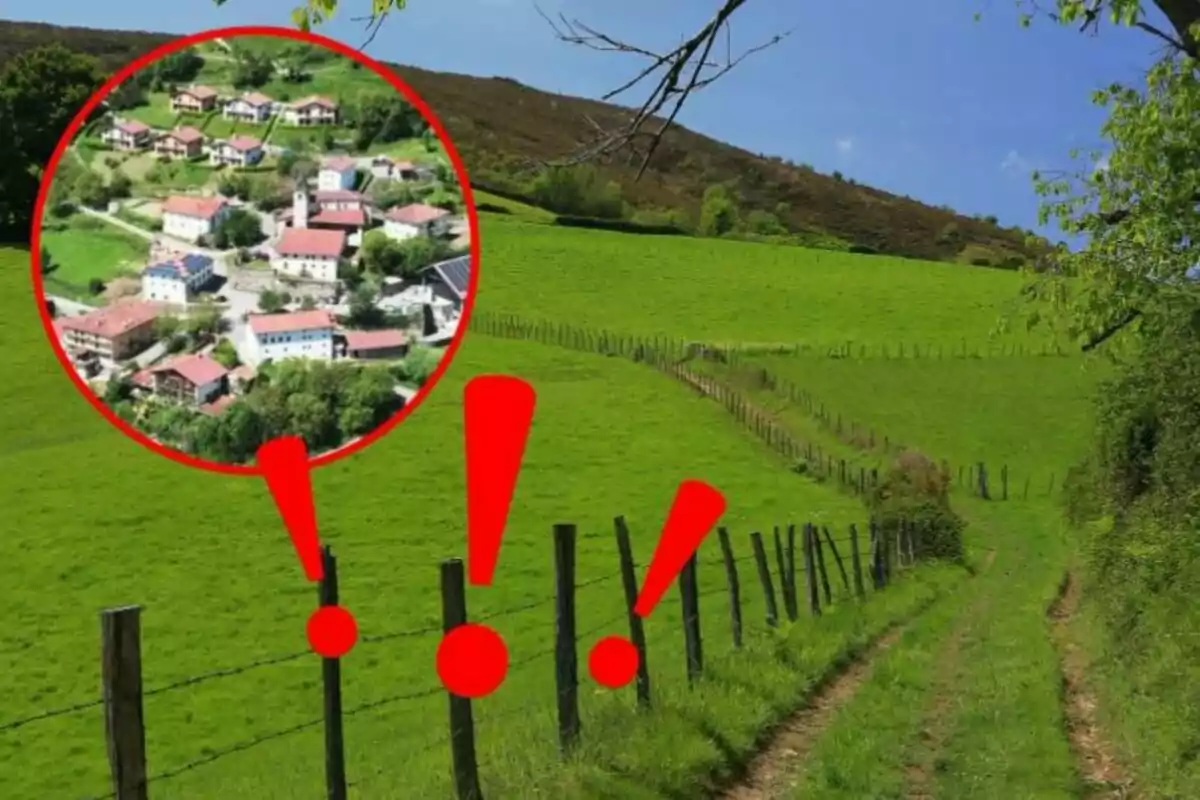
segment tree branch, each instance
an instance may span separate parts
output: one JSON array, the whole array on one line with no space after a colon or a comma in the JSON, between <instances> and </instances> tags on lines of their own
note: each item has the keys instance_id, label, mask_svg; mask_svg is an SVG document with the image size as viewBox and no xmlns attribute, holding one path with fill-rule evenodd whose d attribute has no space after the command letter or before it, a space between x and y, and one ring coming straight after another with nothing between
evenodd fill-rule
<instances>
[{"instance_id":1,"label":"tree branch","mask_svg":"<svg viewBox=\"0 0 1200 800\"><path fill-rule=\"evenodd\" d=\"M1086 353L1098 347L1137 320L1141 315L1141 311L1137 309L1130 309L1118 320L1091 338L1081 346L1081 350Z\"/></svg>"},{"instance_id":2,"label":"tree branch","mask_svg":"<svg viewBox=\"0 0 1200 800\"><path fill-rule=\"evenodd\" d=\"M552 20L539 6L538 11L560 41L602 52L614 52L635 55L649 62L630 79L602 96L602 101L610 101L643 84L655 81L648 95L626 121L614 128L606 128L589 118L589 123L595 134L592 141L584 144L574 153L549 165L568 166L611 155L625 148L640 153L641 162L635 180L642 177L662 139L692 94L710 85L728 73L748 57L779 43L792 32L786 31L735 56L730 45L730 17L743 6L747 0L722 0L722 5L707 23L677 47L669 51L659 52L621 40L576 20L568 20L563 14ZM727 54L723 62L711 61L712 49L723 35Z\"/></svg>"}]
</instances>

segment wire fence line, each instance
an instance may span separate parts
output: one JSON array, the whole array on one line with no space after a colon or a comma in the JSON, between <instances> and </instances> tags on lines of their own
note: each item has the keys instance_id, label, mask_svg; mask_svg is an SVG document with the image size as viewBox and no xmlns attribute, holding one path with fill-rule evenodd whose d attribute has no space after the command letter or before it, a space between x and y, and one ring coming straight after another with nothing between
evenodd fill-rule
<instances>
[{"instance_id":1,"label":"wire fence line","mask_svg":"<svg viewBox=\"0 0 1200 800\"><path fill-rule=\"evenodd\" d=\"M246 751L324 725L326 796L346 799L348 787L377 776L346 780L344 720L387 707L444 696L449 700L451 722L448 735L429 744L430 748L446 744L460 800L467 800L479 780L473 717L461 711L473 702L450 692L436 679L425 685L343 707L340 670L327 667L340 661L308 655L322 662L323 714L241 739L160 771L148 772L142 700L300 658L291 653L197 674L149 689L142 687L140 606L126 606L101 613L103 698L5 723L5 730L103 705L112 789L94 800L146 800L153 786ZM867 600L866 585L879 592L891 585L893 570L911 566L921 559L920 532L914 524L892 534L868 520L861 538L855 525L836 537L824 525L778 525L749 535L752 553L735 553L728 531L720 527L721 554L705 571L711 584L700 591L697 575L698 555L693 555L677 578L682 615L669 618L677 633L664 629L650 641L656 647L677 648L681 629L689 685L702 679L704 668L700 622L702 598L729 597L731 635L724 653L743 647L743 625L743 609L757 582L767 628L798 620L804 605L815 616L828 604ZM554 526L555 594L494 611L475 620L494 619L554 603L553 646L539 648L509 662L507 676L549 660L553 665L558 732L562 751L568 754L579 740L579 647L589 648L596 636L607 632L628 637L645 665L649 645L627 590L611 616L580 629L575 597L580 590L622 579L623 584L638 586L637 570L624 517L614 518L619 569L584 580L575 579L576 527L568 523ZM405 630L404 635L439 634L463 622L453 609L465 609L466 587L462 560L449 559L440 563L444 624ZM830 581L834 566L825 557L820 533L825 532L827 543L847 542L846 556L836 555L842 582ZM651 705L653 677L648 670L636 680L639 707ZM337 584L337 562L328 546L322 552L326 578L321 587ZM804 604L798 601L796 552L803 556L800 581L809 587ZM535 714L539 705L523 702L501 713ZM738 565L753 560L756 566L743 581L738 576ZM764 539L773 539L775 559L768 557ZM851 562L854 584L846 576L845 558ZM376 637L375 642L397 637L398 631Z\"/></svg>"},{"instance_id":2,"label":"wire fence line","mask_svg":"<svg viewBox=\"0 0 1200 800\"><path fill-rule=\"evenodd\" d=\"M653 368L681 382L724 407L742 427L793 464L793 469L854 495L867 495L879 487L879 466L855 466L852 459L816 438L803 439L780 417L726 381L687 366L691 362L741 365L745 352L723 345L666 337L642 337L505 314L475 312L470 323L473 330L494 337L530 341L593 354L624 358ZM757 382L753 388L773 393L815 421L822 432L852 452L886 459L903 453L909 446L872 427L855 421L815 397L810 391L757 366L751 373ZM954 467L944 459L940 460L958 487L984 500L1007 500L1054 496L1057 475L1050 473L1048 481L1024 475L1020 489L1007 464L1001 464L995 476L986 459ZM993 486L992 478L998 476L1000 486Z\"/></svg>"}]
</instances>

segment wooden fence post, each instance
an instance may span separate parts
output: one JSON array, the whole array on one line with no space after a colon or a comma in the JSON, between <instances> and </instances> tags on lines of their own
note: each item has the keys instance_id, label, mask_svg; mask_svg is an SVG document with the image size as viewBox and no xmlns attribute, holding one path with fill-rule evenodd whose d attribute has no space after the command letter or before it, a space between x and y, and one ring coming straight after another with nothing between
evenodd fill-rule
<instances>
[{"instance_id":1,"label":"wooden fence post","mask_svg":"<svg viewBox=\"0 0 1200 800\"><path fill-rule=\"evenodd\" d=\"M1007 501L1008 499L1008 465L1002 465L1001 473L1002 491L1002 500Z\"/></svg>"},{"instance_id":2,"label":"wooden fence post","mask_svg":"<svg viewBox=\"0 0 1200 800\"><path fill-rule=\"evenodd\" d=\"M766 611L766 621L769 626L774 627L778 626L778 611L766 553L762 540L761 533L754 531L751 535L752 547L758 573L764 592Z\"/></svg>"},{"instance_id":3,"label":"wooden fence post","mask_svg":"<svg viewBox=\"0 0 1200 800\"><path fill-rule=\"evenodd\" d=\"M804 527L804 534L803 539L806 582L810 611L813 616L820 616L821 609L817 583L812 528L811 524L806 523Z\"/></svg>"},{"instance_id":4,"label":"wooden fence post","mask_svg":"<svg viewBox=\"0 0 1200 800\"><path fill-rule=\"evenodd\" d=\"M828 528L822 525L822 528L825 539L830 548L841 576L846 594L849 595L851 590L848 576L842 559Z\"/></svg>"},{"instance_id":5,"label":"wooden fence post","mask_svg":"<svg viewBox=\"0 0 1200 800\"><path fill-rule=\"evenodd\" d=\"M882 538L877 520L872 519L869 524L871 546L872 580L876 590L884 589L883 552Z\"/></svg>"},{"instance_id":6,"label":"wooden fence post","mask_svg":"<svg viewBox=\"0 0 1200 800\"><path fill-rule=\"evenodd\" d=\"M850 526L850 540L852 563L852 567L854 575L855 594L861 600L865 598L865 589L863 583L861 567L861 557L859 543L858 533L856 524L852 523Z\"/></svg>"},{"instance_id":7,"label":"wooden fence post","mask_svg":"<svg viewBox=\"0 0 1200 800\"><path fill-rule=\"evenodd\" d=\"M327 800L346 800L347 794L340 671L340 658L322 658L323 693L324 697L325 755ZM338 591L337 558L333 555L330 545L325 544L321 553L324 576L318 587L320 606L338 606Z\"/></svg>"},{"instance_id":8,"label":"wooden fence post","mask_svg":"<svg viewBox=\"0 0 1200 800\"><path fill-rule=\"evenodd\" d=\"M693 684L703 672L703 663L697 580L696 557L694 553L684 565L679 575L678 581L681 595L687 671L689 684Z\"/></svg>"},{"instance_id":9,"label":"wooden fence post","mask_svg":"<svg viewBox=\"0 0 1200 800\"><path fill-rule=\"evenodd\" d=\"M617 516L614 521L622 581L628 615L631 642L638 654L638 663L636 684L637 700L640 707L647 709L650 705L650 678L647 661L647 647L642 617L634 612L638 591L637 580L629 533L624 516Z\"/></svg>"},{"instance_id":10,"label":"wooden fence post","mask_svg":"<svg viewBox=\"0 0 1200 800\"><path fill-rule=\"evenodd\" d=\"M560 748L564 754L570 751L577 742L581 728L578 699L578 663L576 645L575 569L576 563L576 526L569 522L554 525L553 531L556 584L556 642L555 649L557 702Z\"/></svg>"},{"instance_id":11,"label":"wooden fence post","mask_svg":"<svg viewBox=\"0 0 1200 800\"><path fill-rule=\"evenodd\" d=\"M978 462L978 478L979 484L978 489L980 498L986 500L990 499L989 493L987 472L985 462Z\"/></svg>"},{"instance_id":12,"label":"wooden fence post","mask_svg":"<svg viewBox=\"0 0 1200 800\"><path fill-rule=\"evenodd\" d=\"M140 641L140 606L127 606L101 611L102 665L102 679L107 749L114 800L144 800L148 798Z\"/></svg>"},{"instance_id":13,"label":"wooden fence post","mask_svg":"<svg viewBox=\"0 0 1200 800\"><path fill-rule=\"evenodd\" d=\"M774 542L781 587L785 608L789 621L795 621L797 617L797 603L794 590L790 583L786 568L786 561L779 526L774 526Z\"/></svg>"},{"instance_id":14,"label":"wooden fence post","mask_svg":"<svg viewBox=\"0 0 1200 800\"><path fill-rule=\"evenodd\" d=\"M795 524L789 523L787 529L786 556L786 562L787 578L790 589L792 610L794 615L793 620L798 616L798 595L796 585L795 554Z\"/></svg>"},{"instance_id":15,"label":"wooden fence post","mask_svg":"<svg viewBox=\"0 0 1200 800\"><path fill-rule=\"evenodd\" d=\"M736 650L742 648L742 623L740 597L740 586L737 568L728 531L725 527L721 527L717 530L724 561L730 597L730 607L733 644Z\"/></svg>"},{"instance_id":16,"label":"wooden fence post","mask_svg":"<svg viewBox=\"0 0 1200 800\"><path fill-rule=\"evenodd\" d=\"M479 783L475 744L475 734L471 699L449 693L450 738L455 789L458 800L482 800L482 794ZM443 621L443 630L446 634L467 622L464 568L462 559L452 558L442 562L440 571Z\"/></svg>"},{"instance_id":17,"label":"wooden fence post","mask_svg":"<svg viewBox=\"0 0 1200 800\"><path fill-rule=\"evenodd\" d=\"M816 526L809 523L821 584L823 589L826 605L832 604L832 596L830 584L824 556L824 549L822 544L819 530Z\"/></svg>"}]
</instances>

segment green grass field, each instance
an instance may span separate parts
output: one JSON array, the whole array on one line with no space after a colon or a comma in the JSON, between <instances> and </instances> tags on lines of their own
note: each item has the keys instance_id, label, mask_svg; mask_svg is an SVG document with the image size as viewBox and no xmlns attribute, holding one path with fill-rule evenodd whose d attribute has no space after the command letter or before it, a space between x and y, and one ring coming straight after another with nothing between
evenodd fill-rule
<instances>
[{"instance_id":1,"label":"green grass field","mask_svg":"<svg viewBox=\"0 0 1200 800\"><path fill-rule=\"evenodd\" d=\"M811 355L745 356L737 369L692 365L735 384L795 434L857 464L886 465L882 457L838 439L790 400L754 387L750 377L760 366L803 387L831 409L941 459L1009 464L1015 481L1010 502L985 502L955 491L975 578L957 567L922 565L860 608L846 602L768 634L752 561L739 562L749 645L732 653L717 542L706 542L699 556L707 676L695 690L686 688L677 591L670 591L647 624L656 703L652 713L633 714L631 690L611 694L583 680L584 737L577 758L557 758L553 716L552 605L542 604L492 621L509 642L515 667L500 692L476 705L483 790L490 797L676 798L710 796L716 784L733 783L762 735L875 636L896 623L902 632L812 738L804 758L784 765L786 797L1068 798L1081 796L1080 765L1069 747L1057 654L1045 614L1076 548L1046 490L1018 497L1021 478L1057 477L1083 453L1090 433L1090 397L1105 368L1078 357L834 358ZM811 519L839 531L866 516L860 501L798 475L719 406L641 364L547 345L471 335L425 407L384 441L314 475L321 530L340 558L342 602L356 613L364 637L438 626L437 561L465 553L460 394L472 374L511 371L538 387L539 407L494 585L469 592L472 617L533 603L552 593L551 524L567 520L580 525L579 580L605 578L615 569L612 516L628 516L638 561L644 564L678 480L707 479L724 491L736 555L749 556L748 532ZM0 726L6 719L94 698L98 681L96 611L126 602L144 604L145 681L152 689L189 675L303 649L303 623L314 602L267 492L260 482L188 471L127 441L84 403L55 365L31 307L22 252L9 251L5 301L14 313L0 316L10 369L26 377L0 391L18 413L0 421L0 465L10 477L9 527L0 554L19 578L11 625L0 637ZM1002 271L731 242L617 234L534 224L545 212L476 193L513 214L485 214L480 312L548 319L635 335L745 342L985 344L997 318L1011 308L1020 277ZM348 776L362 797L449 797L444 705L433 670L436 632L361 643L344 664L346 708L429 688L430 695L350 715L347 722ZM146 699L151 774L320 716L319 667L306 657ZM107 790L100 710L0 731L0 795L78 796ZM321 791L320 725L154 784L156 798L299 797ZM599 634L623 631L618 584L610 579L580 589L581 660ZM1121 728L1131 752L1144 752L1155 721L1177 743L1166 709L1155 707ZM1191 788L1161 758L1145 770L1158 786ZM1107 697L1127 710L1137 693L1109 678ZM1024 332L1008 340L1036 347L1043 340Z\"/></svg>"},{"instance_id":2,"label":"green grass field","mask_svg":"<svg viewBox=\"0 0 1200 800\"><path fill-rule=\"evenodd\" d=\"M107 280L123 272L140 269L144 264L148 251L147 241L101 220L83 215L75 215L65 221L53 221L43 229L42 242L58 266L48 277L54 279L48 283L48 289L76 287L86 295L88 282L94 278Z\"/></svg>"},{"instance_id":3,"label":"green grass field","mask_svg":"<svg viewBox=\"0 0 1200 800\"><path fill-rule=\"evenodd\" d=\"M147 104L121 112L126 116L141 121L155 128L162 130L169 130L175 127L181 115L171 108L170 97L167 93L154 92L149 94Z\"/></svg>"},{"instance_id":4,"label":"green grass field","mask_svg":"<svg viewBox=\"0 0 1200 800\"><path fill-rule=\"evenodd\" d=\"M489 216L482 229L492 274L504 271L503 283L480 275L491 304L506 311L632 334L673 336L720 342L909 343L958 345L963 338L973 343L985 341L1001 315L1013 311L1021 276L1010 272L900 259L698 238L646 236L515 224ZM1023 331L1006 336L1009 341L1038 340Z\"/></svg>"}]
</instances>

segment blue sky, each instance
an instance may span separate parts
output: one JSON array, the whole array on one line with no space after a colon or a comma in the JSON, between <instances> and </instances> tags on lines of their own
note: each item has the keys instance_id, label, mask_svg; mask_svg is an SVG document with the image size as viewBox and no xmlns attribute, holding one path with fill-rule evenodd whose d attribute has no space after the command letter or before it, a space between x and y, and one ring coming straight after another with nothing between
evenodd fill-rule
<instances>
[{"instance_id":1,"label":"blue sky","mask_svg":"<svg viewBox=\"0 0 1200 800\"><path fill-rule=\"evenodd\" d=\"M753 45L779 31L794 29L784 42L755 56L693 99L679 120L689 127L756 152L779 155L933 204L946 204L966 213L995 214L1005 224L1035 226L1037 203L1028 175L1033 168L1066 168L1071 146L1096 147L1102 113L1089 102L1092 90L1116 80L1135 80L1155 56L1155 44L1143 33L1108 28L1093 38L1043 21L1023 30L1010 0L751 0L734 19L733 47ZM596 96L619 84L641 65L634 56L592 52L557 41L530 0L409 0L409 8L393 17L366 51L377 58L438 70L512 78L535 87L570 95ZM251 23L289 25L289 10L302 0L230 0L220 9L210 0L6 0L2 14L8 18L79 26L188 33L211 27ZM540 0L544 10L577 18L603 31L653 49L673 44L713 13L718 0ZM339 17L320 31L358 46L364 39L362 24L350 18L366 13L370 0L343 0Z\"/></svg>"}]
</instances>

